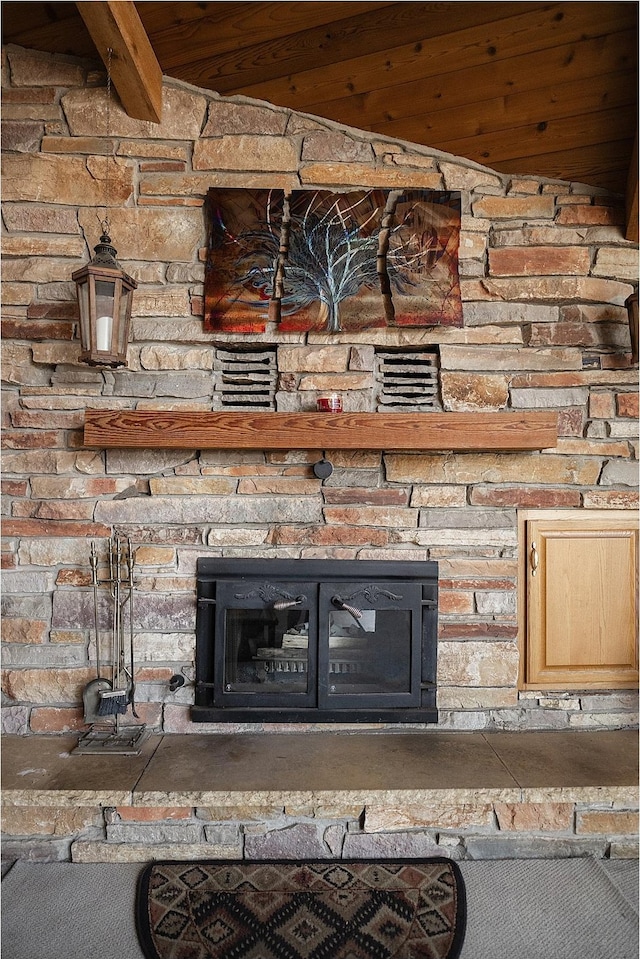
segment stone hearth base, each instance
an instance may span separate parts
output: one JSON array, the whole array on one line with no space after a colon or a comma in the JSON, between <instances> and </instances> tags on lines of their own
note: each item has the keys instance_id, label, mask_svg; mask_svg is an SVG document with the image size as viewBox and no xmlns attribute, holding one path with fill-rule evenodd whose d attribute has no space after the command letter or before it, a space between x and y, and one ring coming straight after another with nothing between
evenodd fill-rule
<instances>
[{"instance_id":1,"label":"stone hearth base","mask_svg":"<svg viewBox=\"0 0 640 959\"><path fill-rule=\"evenodd\" d=\"M91 756L72 754L77 736L4 737L3 742L3 858L46 861L111 862L207 858L241 859L374 858L444 855L459 859L586 856L625 858L637 857L638 808L637 731L456 733L438 732L349 733L339 732L153 736L146 741L139 756Z\"/></svg>"}]
</instances>

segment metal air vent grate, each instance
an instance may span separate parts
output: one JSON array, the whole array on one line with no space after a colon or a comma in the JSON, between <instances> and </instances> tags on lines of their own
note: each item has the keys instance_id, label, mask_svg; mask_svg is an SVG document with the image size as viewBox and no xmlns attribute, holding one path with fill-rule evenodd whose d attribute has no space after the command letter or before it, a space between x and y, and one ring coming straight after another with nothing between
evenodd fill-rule
<instances>
[{"instance_id":1,"label":"metal air vent grate","mask_svg":"<svg viewBox=\"0 0 640 959\"><path fill-rule=\"evenodd\" d=\"M214 364L215 385L214 394L215 408L222 409L275 410L275 395L277 379L277 361L275 349L264 349L259 351L231 350L217 349Z\"/></svg>"},{"instance_id":2,"label":"metal air vent grate","mask_svg":"<svg viewBox=\"0 0 640 959\"><path fill-rule=\"evenodd\" d=\"M439 394L439 357L435 349L392 352L376 351L377 391L377 408L379 412L408 411L423 412L442 409Z\"/></svg>"}]
</instances>

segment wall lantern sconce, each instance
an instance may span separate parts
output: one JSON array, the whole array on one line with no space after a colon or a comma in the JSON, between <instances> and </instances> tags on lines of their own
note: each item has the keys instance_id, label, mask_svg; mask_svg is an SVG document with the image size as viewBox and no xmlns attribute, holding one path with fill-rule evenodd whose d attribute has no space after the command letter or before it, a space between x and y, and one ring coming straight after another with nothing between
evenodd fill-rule
<instances>
[{"instance_id":1,"label":"wall lantern sconce","mask_svg":"<svg viewBox=\"0 0 640 959\"><path fill-rule=\"evenodd\" d=\"M639 361L639 292L637 287L634 292L626 299L625 304L628 312L628 316L632 353L632 363L637 364Z\"/></svg>"},{"instance_id":2,"label":"wall lantern sconce","mask_svg":"<svg viewBox=\"0 0 640 959\"><path fill-rule=\"evenodd\" d=\"M106 219L101 222L102 235L98 244L94 247L95 255L89 264L71 275L76 284L80 318L80 329L82 349L79 360L90 365L115 367L126 366L126 356L129 337L133 292L137 287L136 281L123 271L116 259L116 251L108 234L110 222Z\"/></svg>"}]
</instances>

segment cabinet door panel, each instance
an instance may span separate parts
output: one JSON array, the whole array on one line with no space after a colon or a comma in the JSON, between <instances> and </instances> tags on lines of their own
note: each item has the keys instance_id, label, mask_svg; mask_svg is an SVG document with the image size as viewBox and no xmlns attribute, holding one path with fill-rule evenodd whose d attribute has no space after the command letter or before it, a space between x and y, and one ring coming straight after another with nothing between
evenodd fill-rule
<instances>
[{"instance_id":1,"label":"cabinet door panel","mask_svg":"<svg viewBox=\"0 0 640 959\"><path fill-rule=\"evenodd\" d=\"M527 543L528 549L527 684L575 688L582 686L614 687L632 685L637 676L636 611L637 549L637 531L627 522L604 522L587 518L568 521L532 520L527 525Z\"/></svg>"}]
</instances>

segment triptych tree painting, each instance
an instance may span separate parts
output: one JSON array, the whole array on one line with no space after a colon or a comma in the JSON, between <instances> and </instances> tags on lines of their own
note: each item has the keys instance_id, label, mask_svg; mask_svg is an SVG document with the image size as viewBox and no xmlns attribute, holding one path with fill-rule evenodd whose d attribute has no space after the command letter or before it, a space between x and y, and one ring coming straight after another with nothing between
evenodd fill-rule
<instances>
[{"instance_id":1,"label":"triptych tree painting","mask_svg":"<svg viewBox=\"0 0 640 959\"><path fill-rule=\"evenodd\" d=\"M460 193L419 190L360 190L342 193L319 190L294 191L286 196L283 190L211 189L208 194L209 240L205 281L205 330L257 333L276 325L282 332L300 331L351 332L378 327L462 326L462 312L458 267L460 220Z\"/></svg>"}]
</instances>

